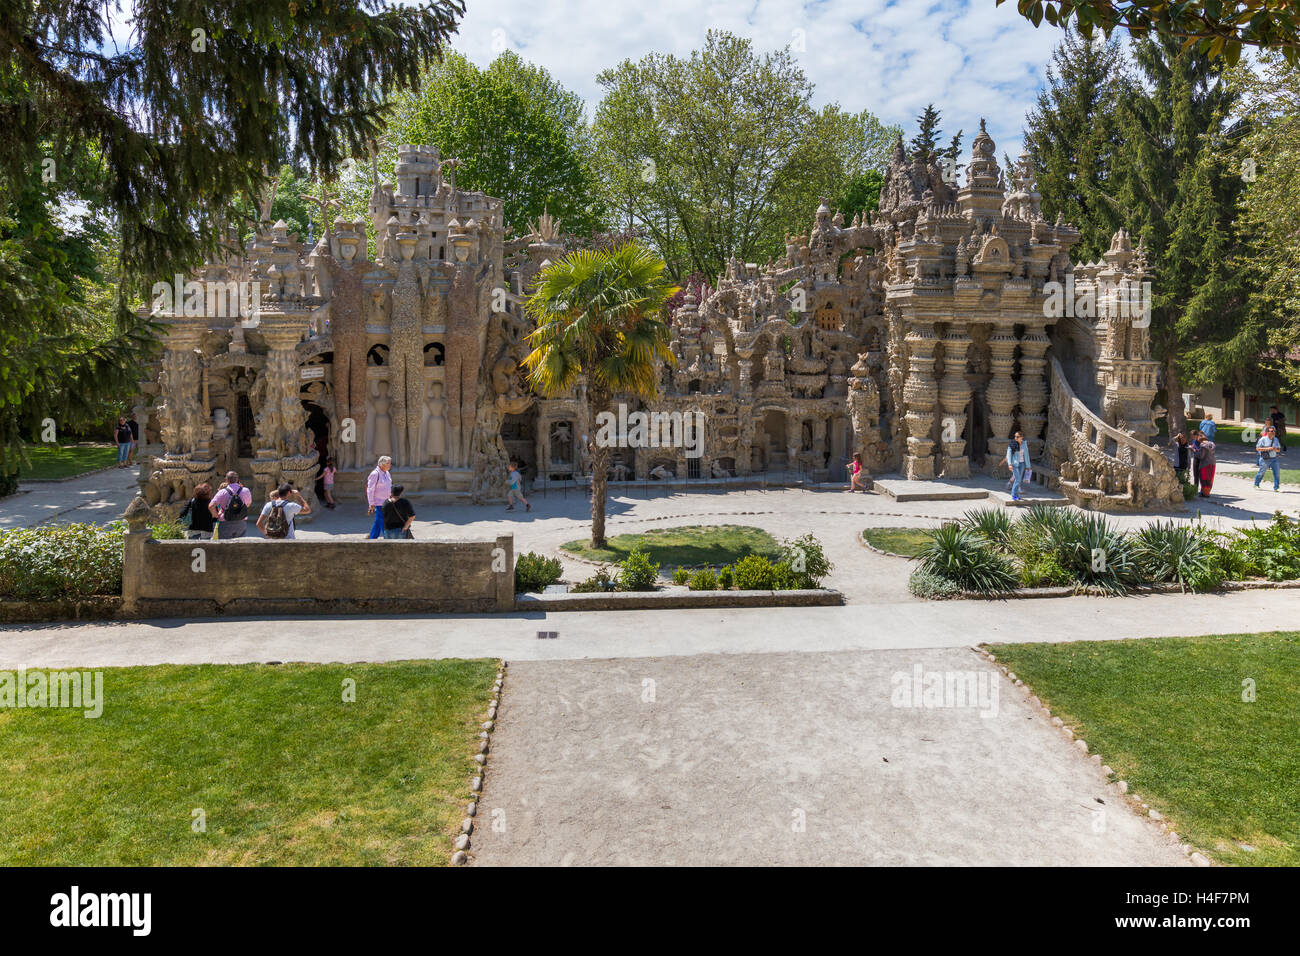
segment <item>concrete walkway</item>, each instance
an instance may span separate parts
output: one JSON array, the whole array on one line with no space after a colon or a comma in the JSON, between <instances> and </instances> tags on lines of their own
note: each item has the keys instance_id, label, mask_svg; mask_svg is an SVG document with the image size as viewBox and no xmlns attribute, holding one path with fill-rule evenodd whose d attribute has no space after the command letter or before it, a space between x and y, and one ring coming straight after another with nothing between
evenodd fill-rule
<instances>
[{"instance_id":1,"label":"concrete walkway","mask_svg":"<svg viewBox=\"0 0 1300 956\"><path fill-rule=\"evenodd\" d=\"M1186 866L1175 840L1129 810L1095 765L1068 743L993 666L967 650L741 655L571 663L519 663L509 667L470 854L481 865L1041 865ZM910 678L918 664L925 671L975 673L997 708L920 708L892 706L896 672Z\"/></svg>"}]
</instances>

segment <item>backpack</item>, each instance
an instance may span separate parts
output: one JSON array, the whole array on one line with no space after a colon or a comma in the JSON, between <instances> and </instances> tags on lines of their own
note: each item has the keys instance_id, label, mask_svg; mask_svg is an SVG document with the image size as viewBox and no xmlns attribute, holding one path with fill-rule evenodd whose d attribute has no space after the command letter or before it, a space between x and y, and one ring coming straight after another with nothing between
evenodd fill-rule
<instances>
[{"instance_id":1,"label":"backpack","mask_svg":"<svg viewBox=\"0 0 1300 956\"><path fill-rule=\"evenodd\" d=\"M289 521L284 512L284 502L272 502L272 507L266 523L265 537L273 539L282 539L287 538L289 529Z\"/></svg>"},{"instance_id":2,"label":"backpack","mask_svg":"<svg viewBox=\"0 0 1300 956\"><path fill-rule=\"evenodd\" d=\"M247 517L247 506L243 501L240 494L243 490L241 486L233 484L228 487L230 494L230 499L223 512L222 522L230 522L242 520Z\"/></svg>"}]
</instances>

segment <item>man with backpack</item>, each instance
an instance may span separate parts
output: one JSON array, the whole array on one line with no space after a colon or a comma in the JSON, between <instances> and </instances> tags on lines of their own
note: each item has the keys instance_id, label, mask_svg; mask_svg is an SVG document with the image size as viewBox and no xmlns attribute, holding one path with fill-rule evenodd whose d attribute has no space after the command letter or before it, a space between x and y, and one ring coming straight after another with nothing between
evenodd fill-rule
<instances>
[{"instance_id":1,"label":"man with backpack","mask_svg":"<svg viewBox=\"0 0 1300 956\"><path fill-rule=\"evenodd\" d=\"M247 531L246 521L252 502L251 490L239 484L239 477L236 471L231 471L226 474L226 483L212 499L209 505L209 511L218 521L218 541L244 537Z\"/></svg>"},{"instance_id":2,"label":"man with backpack","mask_svg":"<svg viewBox=\"0 0 1300 956\"><path fill-rule=\"evenodd\" d=\"M287 482L283 482L273 493L270 501L264 506L257 522L258 528L267 539L295 539L295 517L299 514L310 514L310 504Z\"/></svg>"}]
</instances>

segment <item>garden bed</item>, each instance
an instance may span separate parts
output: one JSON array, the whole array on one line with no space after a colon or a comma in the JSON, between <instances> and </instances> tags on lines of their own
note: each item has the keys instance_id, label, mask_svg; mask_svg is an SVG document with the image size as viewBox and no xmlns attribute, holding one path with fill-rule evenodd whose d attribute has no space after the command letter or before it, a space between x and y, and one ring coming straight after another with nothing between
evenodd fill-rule
<instances>
[{"instance_id":1,"label":"garden bed","mask_svg":"<svg viewBox=\"0 0 1300 956\"><path fill-rule=\"evenodd\" d=\"M781 547L771 534L757 527L730 525L707 525L651 529L645 532L618 535L608 538L604 549L590 550L587 540L573 540L562 545L561 549L567 557L593 564L614 564L622 562L635 550L641 549L652 562L669 567L699 567L731 564L751 554L759 554L775 561L780 555Z\"/></svg>"}]
</instances>

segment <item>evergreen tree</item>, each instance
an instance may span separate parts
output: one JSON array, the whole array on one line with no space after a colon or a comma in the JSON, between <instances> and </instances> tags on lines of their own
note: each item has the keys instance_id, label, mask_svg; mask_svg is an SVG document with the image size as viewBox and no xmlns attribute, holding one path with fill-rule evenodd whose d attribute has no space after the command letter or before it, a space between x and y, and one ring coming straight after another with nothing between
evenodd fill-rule
<instances>
[{"instance_id":1,"label":"evergreen tree","mask_svg":"<svg viewBox=\"0 0 1300 956\"><path fill-rule=\"evenodd\" d=\"M1115 116L1126 65L1117 41L1092 42L1069 30L1054 54L1047 72L1048 87L1039 93L1036 104L1026 119L1025 146L1035 165L1037 188L1043 197L1043 216L1052 221L1059 215L1080 229L1082 238L1074 253L1091 262L1108 249L1111 237L1122 223L1121 212L1110 194L1115 187L1111 180L1116 151L1120 146Z\"/></svg>"},{"instance_id":2,"label":"evergreen tree","mask_svg":"<svg viewBox=\"0 0 1300 956\"><path fill-rule=\"evenodd\" d=\"M910 155L913 160L919 156L929 162L938 156L937 145L939 136L941 131L939 125L941 114L932 104L928 104L921 115L917 116L918 134L912 138L909 144L910 150Z\"/></svg>"},{"instance_id":3,"label":"evergreen tree","mask_svg":"<svg viewBox=\"0 0 1300 956\"><path fill-rule=\"evenodd\" d=\"M422 5L391 8L381 0L251 4L236 0L138 0L109 4L59 0L0 0L0 248L0 475L12 475L21 454L20 423L73 414L80 399L136 378L148 351L148 325L128 309L155 282L196 264L213 245L223 222L236 221L283 162L330 177L381 130L388 96L417 82L464 10L460 0L433 0ZM102 272L119 289L110 322L92 312L78 280L95 275L71 256L60 207L70 199L88 206L116 233L114 260ZM111 37L112 20L131 22L131 37L120 45Z\"/></svg>"},{"instance_id":4,"label":"evergreen tree","mask_svg":"<svg viewBox=\"0 0 1300 956\"><path fill-rule=\"evenodd\" d=\"M1235 367L1258 356L1262 343L1258 328L1241 324L1243 299L1231 261L1238 242L1233 218L1241 177L1227 174L1215 146L1240 95L1222 79L1222 63L1190 50L1173 38L1154 38L1134 43L1133 56L1141 77L1127 83L1120 99L1117 120L1121 143L1112 177L1116 198L1130 232L1146 244L1153 275L1151 338L1154 356L1164 363L1171 432L1183 428L1182 390L1221 380Z\"/></svg>"}]
</instances>

